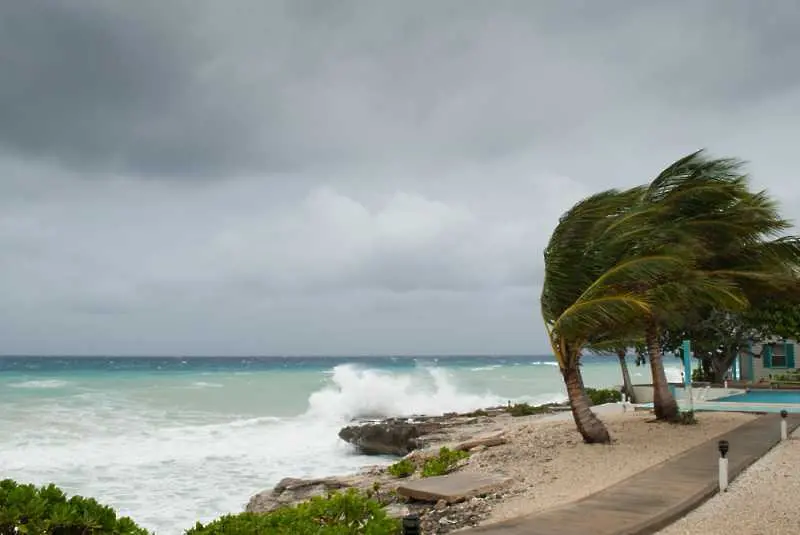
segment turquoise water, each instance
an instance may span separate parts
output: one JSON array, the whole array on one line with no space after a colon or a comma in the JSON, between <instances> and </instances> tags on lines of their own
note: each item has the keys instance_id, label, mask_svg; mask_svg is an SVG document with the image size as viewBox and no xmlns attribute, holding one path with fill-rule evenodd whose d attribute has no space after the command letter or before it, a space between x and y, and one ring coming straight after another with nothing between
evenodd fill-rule
<instances>
[{"instance_id":1,"label":"turquoise water","mask_svg":"<svg viewBox=\"0 0 800 535\"><path fill-rule=\"evenodd\" d=\"M566 398L558 369L551 358L531 357L364 358L44 358L0 357L0 476L38 484L54 482L70 492L93 496L162 534L180 533L197 520L207 521L225 513L240 511L251 495L272 486L283 477L314 477L346 472L387 460L359 456L337 438L337 430L353 418L465 411L515 400L541 404ZM600 387L620 384L617 359L586 358L583 370L587 385ZM631 367L634 382L648 382L649 368Z\"/></svg>"},{"instance_id":2,"label":"turquoise water","mask_svg":"<svg viewBox=\"0 0 800 535\"><path fill-rule=\"evenodd\" d=\"M800 404L800 391L771 391L753 390L742 394L738 394L716 399L713 401L720 402L730 402L756 404Z\"/></svg>"}]
</instances>

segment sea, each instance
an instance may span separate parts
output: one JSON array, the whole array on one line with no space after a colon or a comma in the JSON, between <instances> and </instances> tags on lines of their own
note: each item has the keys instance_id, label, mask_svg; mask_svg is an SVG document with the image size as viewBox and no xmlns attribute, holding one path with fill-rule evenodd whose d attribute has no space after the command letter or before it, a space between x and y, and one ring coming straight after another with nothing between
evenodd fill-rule
<instances>
[{"instance_id":1,"label":"sea","mask_svg":"<svg viewBox=\"0 0 800 535\"><path fill-rule=\"evenodd\" d=\"M35 484L56 483L69 494L90 495L159 534L172 535L225 514L241 512L251 495L274 486L283 477L317 477L351 472L368 465L389 463L392 459L359 455L337 437L338 430L353 419L465 411L512 402L548 403L567 399L556 362L549 356L477 357L397 357L0 357L0 478ZM582 369L587 386L608 387L621 384L618 358L584 357ZM649 382L649 367L636 367L630 358L633 382ZM680 363L667 361L671 378L680 374Z\"/></svg>"}]
</instances>

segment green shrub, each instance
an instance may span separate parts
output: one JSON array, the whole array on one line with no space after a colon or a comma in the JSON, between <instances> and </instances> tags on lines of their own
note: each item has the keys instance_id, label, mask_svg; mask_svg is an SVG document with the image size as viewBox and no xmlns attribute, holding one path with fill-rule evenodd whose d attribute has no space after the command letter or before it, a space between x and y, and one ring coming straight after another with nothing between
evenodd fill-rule
<instances>
[{"instance_id":1,"label":"green shrub","mask_svg":"<svg viewBox=\"0 0 800 535\"><path fill-rule=\"evenodd\" d=\"M622 401L622 394L619 390L613 389L602 389L586 388L586 392L593 406L594 405L601 405L607 403L612 403Z\"/></svg>"},{"instance_id":2,"label":"green shrub","mask_svg":"<svg viewBox=\"0 0 800 535\"><path fill-rule=\"evenodd\" d=\"M513 417L518 417L546 413L551 411L548 405L533 406L527 403L517 403L519 404L509 405L506 411Z\"/></svg>"},{"instance_id":3,"label":"green shrub","mask_svg":"<svg viewBox=\"0 0 800 535\"><path fill-rule=\"evenodd\" d=\"M294 507L285 507L265 514L255 513L245 513L224 516L206 525L199 523L193 528L187 531L186 535L358 535L396 535L400 533L400 521L388 517L378 502L369 499L354 489L350 489L344 493L334 493L326 497L315 497Z\"/></svg>"},{"instance_id":4,"label":"green shrub","mask_svg":"<svg viewBox=\"0 0 800 535\"><path fill-rule=\"evenodd\" d=\"M115 511L110 507L101 505L94 499L75 496L68 499L63 491L53 484L38 488L30 484L19 484L11 479L0 481L0 535L26 534L37 535L148 535L148 531L140 527L127 517L118 518Z\"/></svg>"},{"instance_id":5,"label":"green shrub","mask_svg":"<svg viewBox=\"0 0 800 535\"><path fill-rule=\"evenodd\" d=\"M460 460L469 457L469 453L459 450L451 450L446 447L442 447L439 452L438 456L429 459L424 462L422 469L422 477L428 477L444 475L452 471Z\"/></svg>"},{"instance_id":6,"label":"green shrub","mask_svg":"<svg viewBox=\"0 0 800 535\"><path fill-rule=\"evenodd\" d=\"M694 412L695 411L684 411L679 413L678 419L674 422L683 425L695 425L699 423Z\"/></svg>"},{"instance_id":7,"label":"green shrub","mask_svg":"<svg viewBox=\"0 0 800 535\"><path fill-rule=\"evenodd\" d=\"M489 412L483 409L478 409L471 412L465 413L464 412L463 416L468 417L484 417L489 416Z\"/></svg>"},{"instance_id":8,"label":"green shrub","mask_svg":"<svg viewBox=\"0 0 800 535\"><path fill-rule=\"evenodd\" d=\"M403 478L411 476L416 471L416 467L412 460L404 459L400 461L389 466L387 470L389 473L391 475L398 478Z\"/></svg>"}]
</instances>

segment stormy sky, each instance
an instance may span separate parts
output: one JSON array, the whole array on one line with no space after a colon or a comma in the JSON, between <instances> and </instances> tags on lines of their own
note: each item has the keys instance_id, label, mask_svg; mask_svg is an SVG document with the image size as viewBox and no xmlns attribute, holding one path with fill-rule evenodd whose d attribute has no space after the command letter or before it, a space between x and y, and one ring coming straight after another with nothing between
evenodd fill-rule
<instances>
[{"instance_id":1,"label":"stormy sky","mask_svg":"<svg viewBox=\"0 0 800 535\"><path fill-rule=\"evenodd\" d=\"M0 353L9 354L527 354L548 352L538 306L542 275L542 249L560 214L578 199L600 189L646 182L671 161L699 148L748 160L754 183L781 198L786 216L799 219L798 141L800 137L800 2L789 0L430 1L124 0L0 1Z\"/></svg>"}]
</instances>

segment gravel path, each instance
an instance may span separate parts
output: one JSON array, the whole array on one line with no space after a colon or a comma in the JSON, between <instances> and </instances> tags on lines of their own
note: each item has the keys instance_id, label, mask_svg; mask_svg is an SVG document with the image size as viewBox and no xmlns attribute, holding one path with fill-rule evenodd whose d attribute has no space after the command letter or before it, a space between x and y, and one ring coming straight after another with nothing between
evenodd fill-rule
<instances>
[{"instance_id":1,"label":"gravel path","mask_svg":"<svg viewBox=\"0 0 800 535\"><path fill-rule=\"evenodd\" d=\"M726 493L717 495L688 515L662 531L658 535L786 535L800 533L800 510L797 499L800 495L800 475L797 468L800 464L800 428L787 441L779 445L749 468L731 483Z\"/></svg>"}]
</instances>

